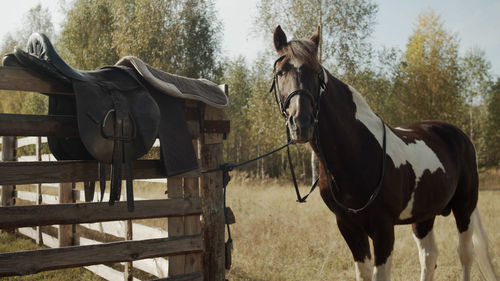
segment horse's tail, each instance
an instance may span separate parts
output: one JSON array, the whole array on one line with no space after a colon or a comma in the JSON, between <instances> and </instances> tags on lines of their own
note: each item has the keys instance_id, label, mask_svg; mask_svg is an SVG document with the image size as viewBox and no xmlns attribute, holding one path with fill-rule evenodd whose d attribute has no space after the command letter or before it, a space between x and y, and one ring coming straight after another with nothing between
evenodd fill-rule
<instances>
[{"instance_id":1,"label":"horse's tail","mask_svg":"<svg viewBox=\"0 0 500 281\"><path fill-rule=\"evenodd\" d=\"M474 248L474 252L481 272L483 276L486 281L496 281L498 280L494 271L488 250L488 239L485 231L482 224L479 213L477 207L471 215L471 222L473 229L473 233L472 240Z\"/></svg>"}]
</instances>

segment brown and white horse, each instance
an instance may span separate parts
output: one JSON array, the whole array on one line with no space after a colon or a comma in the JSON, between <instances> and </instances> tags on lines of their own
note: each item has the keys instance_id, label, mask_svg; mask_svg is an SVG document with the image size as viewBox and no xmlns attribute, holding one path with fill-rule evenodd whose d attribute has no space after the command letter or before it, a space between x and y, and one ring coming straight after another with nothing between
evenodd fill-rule
<instances>
[{"instance_id":1,"label":"brown and white horse","mask_svg":"<svg viewBox=\"0 0 500 281\"><path fill-rule=\"evenodd\" d=\"M485 280L497 280L488 252L487 239L476 207L478 198L478 179L475 149L465 134L453 125L438 121L424 121L396 128L392 128L373 112L361 94L328 73L318 62L317 53L319 39L319 27L309 40L293 40L289 41L279 25L274 32L274 45L279 57L275 63L274 82L275 94L282 113L286 117L290 136L293 141L304 143L308 141L320 160L320 193L325 203L336 216L338 227L353 255L357 280L390 280L390 271L394 240L394 226L398 224L412 224L414 237L418 247L421 266L421 280L432 280L436 266L437 248L434 240L433 225L436 216L454 214L459 236L458 254L463 267L463 280L469 280L474 252ZM374 250L373 262L368 239L371 238Z\"/></svg>"}]
</instances>

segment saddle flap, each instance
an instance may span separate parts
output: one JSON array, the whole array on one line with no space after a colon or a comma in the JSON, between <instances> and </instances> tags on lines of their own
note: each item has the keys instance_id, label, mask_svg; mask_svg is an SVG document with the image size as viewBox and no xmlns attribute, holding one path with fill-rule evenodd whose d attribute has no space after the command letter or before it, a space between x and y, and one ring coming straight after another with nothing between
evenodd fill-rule
<instances>
[{"instance_id":1,"label":"saddle flap","mask_svg":"<svg viewBox=\"0 0 500 281\"><path fill-rule=\"evenodd\" d=\"M118 68L108 68L101 71L89 72L88 75L92 77L91 81L86 82L75 80L73 84L76 97L78 124L82 142L90 153L99 161L106 163L112 163L112 157L115 140L114 132L117 119L116 111L120 110L128 121L131 127L129 131L130 135L121 137L123 141L132 143L132 150L131 155L136 159L147 153L152 146L158 134L160 115L159 107L149 94L148 90L143 87L125 72Z\"/></svg>"}]
</instances>

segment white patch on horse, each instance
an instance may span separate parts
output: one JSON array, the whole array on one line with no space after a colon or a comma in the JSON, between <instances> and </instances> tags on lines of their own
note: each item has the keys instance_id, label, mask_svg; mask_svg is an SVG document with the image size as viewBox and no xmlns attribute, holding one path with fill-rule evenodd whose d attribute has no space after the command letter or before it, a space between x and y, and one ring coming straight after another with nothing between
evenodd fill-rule
<instances>
[{"instance_id":1,"label":"white patch on horse","mask_svg":"<svg viewBox=\"0 0 500 281\"><path fill-rule=\"evenodd\" d=\"M392 260L392 252L391 254L387 259L386 263L375 267L372 280L375 281L384 281L392 279L390 277L390 276Z\"/></svg>"},{"instance_id":2,"label":"white patch on horse","mask_svg":"<svg viewBox=\"0 0 500 281\"><path fill-rule=\"evenodd\" d=\"M424 238L420 239L413 234L414 239L418 247L419 255L419 259L421 267L421 274L420 281L432 281L434 273L436 267L436 263L438 254L438 249L434 237L433 230L431 230Z\"/></svg>"},{"instance_id":3,"label":"white patch on horse","mask_svg":"<svg viewBox=\"0 0 500 281\"><path fill-rule=\"evenodd\" d=\"M408 132L410 132L414 130L410 129L399 127L394 128L397 130Z\"/></svg>"},{"instance_id":4,"label":"white patch on horse","mask_svg":"<svg viewBox=\"0 0 500 281\"><path fill-rule=\"evenodd\" d=\"M370 257L369 259L367 256L363 262L355 262L356 280L359 281L367 281L371 280L372 276L373 269L371 261Z\"/></svg>"},{"instance_id":5,"label":"white patch on horse","mask_svg":"<svg viewBox=\"0 0 500 281\"><path fill-rule=\"evenodd\" d=\"M412 214L414 200L413 199L415 191L418 186L419 181L425 170L428 170L433 173L440 169L445 172L443 165L433 150L421 140L417 140L413 143L406 144L403 140L396 135L388 128L386 130L386 153L392 160L395 168L408 163L413 168L415 175L415 187L405 209L401 213L399 217L402 220L411 218ZM382 148L383 139L383 126L379 118L371 109L365 100L357 90L349 86L356 108L355 118L365 125L365 126L374 136Z\"/></svg>"},{"instance_id":6,"label":"white patch on horse","mask_svg":"<svg viewBox=\"0 0 500 281\"><path fill-rule=\"evenodd\" d=\"M298 69L305 63L303 61L296 59L298 58L292 57L289 61L290 64L294 66L297 70L298 73Z\"/></svg>"}]
</instances>

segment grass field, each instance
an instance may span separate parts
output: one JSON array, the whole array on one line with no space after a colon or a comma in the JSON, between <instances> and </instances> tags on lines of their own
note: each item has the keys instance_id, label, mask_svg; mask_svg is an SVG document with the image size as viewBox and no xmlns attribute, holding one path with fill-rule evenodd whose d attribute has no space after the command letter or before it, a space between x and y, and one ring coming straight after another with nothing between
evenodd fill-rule
<instances>
[{"instance_id":1,"label":"grass field","mask_svg":"<svg viewBox=\"0 0 500 281\"><path fill-rule=\"evenodd\" d=\"M322 201L317 191L312 194L306 204L295 203L295 195L291 183L259 182L244 180L236 174L228 187L228 204L235 213L236 222L231 229L234 241L233 262L232 268L226 275L228 280L240 281L289 280L311 281L322 280L355 280L354 269L351 254L337 229L334 215L330 212ZM435 280L461 280L461 268L456 249L458 242L457 232L452 216L437 218L435 230L437 243L440 251ZM490 252L497 273L500 277L500 217L500 190L497 185L500 181L482 180L484 190L480 191L479 209L490 240ZM417 249L412 237L410 226L396 226L396 241L393 259L392 280L418 280L420 272ZM82 269L74 269L42 273L25 277L13 277L5 280L103 280ZM31 240L3 233L0 237L0 252L6 252L32 249L36 247ZM164 198L165 185L146 185L138 184L136 195L144 197ZM482 280L476 265L474 266L472 280ZM492 172L487 176L498 176L498 171ZM163 220L158 226L167 224ZM157 224L150 220L148 224Z\"/></svg>"},{"instance_id":2,"label":"grass field","mask_svg":"<svg viewBox=\"0 0 500 281\"><path fill-rule=\"evenodd\" d=\"M251 280L355 280L354 265L349 251L337 228L334 215L329 211L317 192L311 195L307 203L301 204L295 202L295 194L291 184L255 184L240 182L232 182L228 188L228 204L235 213L236 221L231 230L234 242L233 266L227 275L228 279L236 281ZM462 271L456 250L458 243L458 237L452 214L447 217L438 217L435 224L436 241L439 248L438 266L435 275L435 280L461 280ZM420 275L420 267L415 243L412 236L410 226L397 226L395 247L393 255L392 280L418 280ZM500 191L485 190L480 192L479 207L482 219L490 240L490 252L496 272L500 277L500 218L496 215L500 213ZM472 280L482 280L477 265L474 265Z\"/></svg>"}]
</instances>

